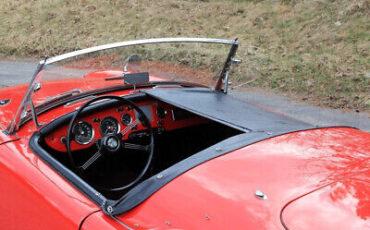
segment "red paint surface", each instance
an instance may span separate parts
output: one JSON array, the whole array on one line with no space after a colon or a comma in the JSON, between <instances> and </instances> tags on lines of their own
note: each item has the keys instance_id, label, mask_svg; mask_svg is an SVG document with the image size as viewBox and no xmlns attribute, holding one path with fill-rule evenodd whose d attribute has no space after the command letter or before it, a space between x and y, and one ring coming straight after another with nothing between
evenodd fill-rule
<instances>
[{"instance_id":1,"label":"red paint surface","mask_svg":"<svg viewBox=\"0 0 370 230\"><path fill-rule=\"evenodd\" d=\"M320 190L292 203L285 211L283 218L287 225L292 224L291 229L365 229L357 226L368 226L368 219L370 215L369 173L370 134L350 128L327 128L293 133L269 139L243 148L205 163L185 173L168 184L153 195L141 205L118 218L131 227L138 225L145 229L283 229L280 219L280 212L287 203L304 194L331 183L338 181L329 191ZM267 201L256 198L253 193L257 190L262 190L268 197ZM340 210L341 218L337 218L333 209ZM360 182L355 182L353 178L361 178ZM314 218L318 218L316 223Z\"/></svg>"},{"instance_id":2,"label":"red paint surface","mask_svg":"<svg viewBox=\"0 0 370 230\"><path fill-rule=\"evenodd\" d=\"M25 136L20 132L21 140L10 142L0 145L0 195L3 199L0 203L0 229L46 229L77 229L79 224L85 216L99 208L78 191L41 160L28 148L29 134Z\"/></svg>"},{"instance_id":3,"label":"red paint surface","mask_svg":"<svg viewBox=\"0 0 370 230\"><path fill-rule=\"evenodd\" d=\"M106 215L101 211L93 214L86 219L82 226L82 230L114 230L118 229L123 230L128 230L124 226L112 218ZM136 230L136 226L133 228Z\"/></svg>"},{"instance_id":4,"label":"red paint surface","mask_svg":"<svg viewBox=\"0 0 370 230\"><path fill-rule=\"evenodd\" d=\"M315 229L335 229L339 230L356 229L370 229L370 222L369 218L370 214L370 202L369 198L370 188L370 184L368 180L369 176L369 170L366 172L334 183L294 201L285 208L282 216L285 224L291 229L300 229L304 230Z\"/></svg>"}]
</instances>

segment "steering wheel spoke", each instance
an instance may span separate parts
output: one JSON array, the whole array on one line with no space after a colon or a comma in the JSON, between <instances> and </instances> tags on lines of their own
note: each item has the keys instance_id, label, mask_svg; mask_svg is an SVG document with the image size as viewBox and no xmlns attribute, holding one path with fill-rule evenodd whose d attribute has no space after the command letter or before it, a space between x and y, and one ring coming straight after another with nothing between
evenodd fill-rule
<instances>
[{"instance_id":1,"label":"steering wheel spoke","mask_svg":"<svg viewBox=\"0 0 370 230\"><path fill-rule=\"evenodd\" d=\"M144 151L148 151L150 149L150 145L143 145L130 143L124 142L123 144L123 148L126 149L135 150Z\"/></svg>"},{"instance_id":2,"label":"steering wheel spoke","mask_svg":"<svg viewBox=\"0 0 370 230\"><path fill-rule=\"evenodd\" d=\"M119 133L123 136L124 136L130 131L136 127L139 123L139 121L137 118L136 120L132 122L127 126Z\"/></svg>"},{"instance_id":3,"label":"steering wheel spoke","mask_svg":"<svg viewBox=\"0 0 370 230\"><path fill-rule=\"evenodd\" d=\"M94 162L102 156L102 153L99 151L98 151L94 154L81 166L79 167L82 168L84 170L85 170L91 166Z\"/></svg>"}]
</instances>

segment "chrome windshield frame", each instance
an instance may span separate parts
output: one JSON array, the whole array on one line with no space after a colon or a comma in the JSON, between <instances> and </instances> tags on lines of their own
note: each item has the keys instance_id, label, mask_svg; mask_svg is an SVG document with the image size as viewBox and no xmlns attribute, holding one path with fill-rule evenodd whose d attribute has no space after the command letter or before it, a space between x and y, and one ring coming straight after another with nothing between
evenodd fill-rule
<instances>
[{"instance_id":1,"label":"chrome windshield frame","mask_svg":"<svg viewBox=\"0 0 370 230\"><path fill-rule=\"evenodd\" d=\"M54 63L62 60L81 55L95 52L114 48L130 46L139 45L151 44L162 43L212 43L230 45L239 45L238 41L234 40L229 40L209 38L155 38L153 39L135 40L113 43L107 44L83 49L67 53L49 58L45 60L40 61L40 64L44 64L46 65Z\"/></svg>"},{"instance_id":2,"label":"chrome windshield frame","mask_svg":"<svg viewBox=\"0 0 370 230\"><path fill-rule=\"evenodd\" d=\"M50 58L46 58L40 61L36 71L32 78L28 88L23 98L11 123L6 132L12 134L19 130L21 121L22 115L28 113L26 109L30 106L34 122L38 127L37 118L34 109L32 101L33 89L35 84L39 83L39 79L38 75L45 67L47 65L55 63L59 61L78 56L99 51L111 49L120 47L124 47L138 45L154 44L158 43L211 43L218 44L231 45L232 46L231 50L235 50L231 56L230 53L227 59L223 70L218 81L219 82L223 81L225 77L225 70L228 70L231 60L234 56L237 48L239 44L237 39L233 40L229 40L209 38L188 38L181 37L177 38L159 38L139 40L133 40L129 41L119 42L96 46L75 51L56 56ZM222 90L219 83L215 88L217 90Z\"/></svg>"}]
</instances>

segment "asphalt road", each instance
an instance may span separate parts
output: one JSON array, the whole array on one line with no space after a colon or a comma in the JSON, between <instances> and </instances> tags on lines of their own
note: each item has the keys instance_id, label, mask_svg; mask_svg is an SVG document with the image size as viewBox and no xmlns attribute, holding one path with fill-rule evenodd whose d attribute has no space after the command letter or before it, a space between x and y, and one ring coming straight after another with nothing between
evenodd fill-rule
<instances>
[{"instance_id":1,"label":"asphalt road","mask_svg":"<svg viewBox=\"0 0 370 230\"><path fill-rule=\"evenodd\" d=\"M29 82L37 66L37 61L24 59L20 60L16 60L12 60L0 61L0 85L3 86L12 86L24 83Z\"/></svg>"},{"instance_id":2,"label":"asphalt road","mask_svg":"<svg viewBox=\"0 0 370 230\"><path fill-rule=\"evenodd\" d=\"M300 102L296 102L286 97L274 96L246 90L241 91L231 91L230 94L239 99L246 102L260 105L282 113L308 123L319 126L351 126L370 132L370 118L368 114L364 113L352 113L339 110L318 107ZM37 66L37 61L25 59L14 59L10 60L4 60L0 61L0 85L5 86L11 86L27 82L29 82L30 79Z\"/></svg>"}]
</instances>

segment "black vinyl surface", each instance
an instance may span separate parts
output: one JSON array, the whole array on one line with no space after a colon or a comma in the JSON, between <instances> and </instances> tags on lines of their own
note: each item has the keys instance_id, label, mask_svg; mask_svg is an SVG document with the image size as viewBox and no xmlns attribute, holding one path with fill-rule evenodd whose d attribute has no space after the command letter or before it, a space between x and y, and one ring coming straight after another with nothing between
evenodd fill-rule
<instances>
[{"instance_id":1,"label":"black vinyl surface","mask_svg":"<svg viewBox=\"0 0 370 230\"><path fill-rule=\"evenodd\" d=\"M207 88L179 88L177 89L156 89L146 90L145 93L160 100L197 114L233 127L242 131L267 132L272 133L284 131L289 131L310 128L313 126L303 122L286 116L275 113L251 104L248 104L224 93Z\"/></svg>"}]
</instances>

